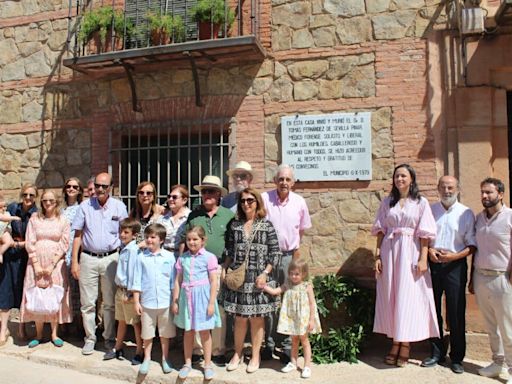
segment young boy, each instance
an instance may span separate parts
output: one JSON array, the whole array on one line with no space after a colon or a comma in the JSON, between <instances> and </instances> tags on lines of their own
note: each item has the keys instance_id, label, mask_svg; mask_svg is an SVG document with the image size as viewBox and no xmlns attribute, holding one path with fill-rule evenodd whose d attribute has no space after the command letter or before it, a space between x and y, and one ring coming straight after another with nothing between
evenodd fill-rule
<instances>
[{"instance_id":1,"label":"young boy","mask_svg":"<svg viewBox=\"0 0 512 384\"><path fill-rule=\"evenodd\" d=\"M129 288L133 292L136 312L141 315L142 329L141 334L144 345L144 359L139 370L139 374L148 374L153 340L157 326L159 331L162 351L162 369L164 373L169 373L172 369L168 361L169 339L176 336L176 331L170 310L172 291L174 280L174 254L161 248L166 236L166 228L160 224L150 224L144 231L146 249L138 255L134 271L134 278Z\"/></svg>"},{"instance_id":2,"label":"young boy","mask_svg":"<svg viewBox=\"0 0 512 384\"><path fill-rule=\"evenodd\" d=\"M135 310L133 298L133 294L127 290L133 279L134 269L139 250L135 240L137 235L141 231L141 226L139 222L132 218L126 218L120 222L120 239L124 246L120 253L118 261L115 282L117 286L117 290L115 296L115 318L118 322L117 334L115 347L104 355L103 360L120 359L124 356L123 349L122 350L128 324L134 327L136 343L136 354L131 362L134 365L141 364L143 351L142 346L140 316Z\"/></svg>"},{"instance_id":3,"label":"young boy","mask_svg":"<svg viewBox=\"0 0 512 384\"><path fill-rule=\"evenodd\" d=\"M22 219L17 216L11 216L7 209L7 202L1 194L0 197L0 263L3 263L3 255L11 246L14 242L11 235L10 230L10 223L13 221L19 221Z\"/></svg>"}]
</instances>

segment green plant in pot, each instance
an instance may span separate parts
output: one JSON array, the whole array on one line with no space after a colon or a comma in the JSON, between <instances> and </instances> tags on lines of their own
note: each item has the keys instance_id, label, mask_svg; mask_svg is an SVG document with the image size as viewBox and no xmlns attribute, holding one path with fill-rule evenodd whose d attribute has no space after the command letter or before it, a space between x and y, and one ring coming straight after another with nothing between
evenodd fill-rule
<instances>
[{"instance_id":1,"label":"green plant in pot","mask_svg":"<svg viewBox=\"0 0 512 384\"><path fill-rule=\"evenodd\" d=\"M111 7L105 6L90 10L82 16L80 24L80 30L78 36L79 41L84 44L92 41L94 43L89 45L89 49L99 53L114 50L122 49L122 39L125 34L128 36L133 29L133 25L127 18L125 26L125 18L122 10L115 10ZM114 47L111 46L112 40L112 32L114 32Z\"/></svg>"},{"instance_id":2,"label":"green plant in pot","mask_svg":"<svg viewBox=\"0 0 512 384\"><path fill-rule=\"evenodd\" d=\"M183 20L179 15L173 16L169 14L162 13L148 12L147 17L152 45L165 45L174 42L183 42L185 35L185 26Z\"/></svg>"},{"instance_id":3,"label":"green plant in pot","mask_svg":"<svg viewBox=\"0 0 512 384\"><path fill-rule=\"evenodd\" d=\"M199 37L201 40L214 38L218 37L218 31L225 26L229 29L235 18L233 10L228 6L226 10L225 0L198 0L197 4L193 6L191 10L192 18L198 23ZM213 37L211 33L213 29Z\"/></svg>"}]
</instances>

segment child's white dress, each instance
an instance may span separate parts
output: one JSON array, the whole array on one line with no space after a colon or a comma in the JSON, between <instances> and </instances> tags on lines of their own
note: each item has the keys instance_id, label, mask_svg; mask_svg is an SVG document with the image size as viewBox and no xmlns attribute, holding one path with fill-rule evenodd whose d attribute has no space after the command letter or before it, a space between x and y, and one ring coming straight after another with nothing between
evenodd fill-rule
<instances>
[{"instance_id":1,"label":"child's white dress","mask_svg":"<svg viewBox=\"0 0 512 384\"><path fill-rule=\"evenodd\" d=\"M310 310L307 289L309 282L303 282L299 284L289 286L285 285L281 286L285 290L282 302L277 330L278 333L289 335L303 335L307 332L310 318ZM321 333L321 325L315 301L314 308L314 328L310 333Z\"/></svg>"}]
</instances>

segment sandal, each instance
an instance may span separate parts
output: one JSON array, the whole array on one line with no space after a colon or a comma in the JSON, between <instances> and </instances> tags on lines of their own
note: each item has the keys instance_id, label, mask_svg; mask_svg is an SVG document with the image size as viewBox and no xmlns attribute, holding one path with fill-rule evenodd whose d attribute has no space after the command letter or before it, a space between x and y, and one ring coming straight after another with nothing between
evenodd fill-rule
<instances>
[{"instance_id":1,"label":"sandal","mask_svg":"<svg viewBox=\"0 0 512 384\"><path fill-rule=\"evenodd\" d=\"M390 351L386 356L384 360L385 364L390 365L396 365L397 363L400 347L401 344L398 342L393 342L393 343L392 347ZM392 353L392 352L396 347L396 353Z\"/></svg>"},{"instance_id":2,"label":"sandal","mask_svg":"<svg viewBox=\"0 0 512 384\"><path fill-rule=\"evenodd\" d=\"M396 363L397 367L405 367L408 363L409 358L410 354L410 345L406 345L402 344L401 343L400 350ZM407 351L404 354L403 350Z\"/></svg>"}]
</instances>

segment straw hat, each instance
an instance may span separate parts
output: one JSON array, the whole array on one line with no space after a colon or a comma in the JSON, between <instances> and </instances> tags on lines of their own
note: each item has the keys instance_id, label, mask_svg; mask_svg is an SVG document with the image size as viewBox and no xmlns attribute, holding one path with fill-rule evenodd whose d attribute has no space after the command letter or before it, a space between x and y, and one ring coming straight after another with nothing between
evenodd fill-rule
<instances>
[{"instance_id":1,"label":"straw hat","mask_svg":"<svg viewBox=\"0 0 512 384\"><path fill-rule=\"evenodd\" d=\"M240 162L236 163L234 168L227 171L226 172L227 175L230 176L235 172L237 171L241 171L249 173L251 176L251 177L255 176L253 174L251 165L248 162L244 161L238 161Z\"/></svg>"},{"instance_id":2,"label":"straw hat","mask_svg":"<svg viewBox=\"0 0 512 384\"><path fill-rule=\"evenodd\" d=\"M228 194L228 190L223 187L222 186L220 178L216 176L212 175L206 175L200 184L193 187L196 191L201 192L202 189L216 189L221 191L221 196L224 196Z\"/></svg>"}]
</instances>

